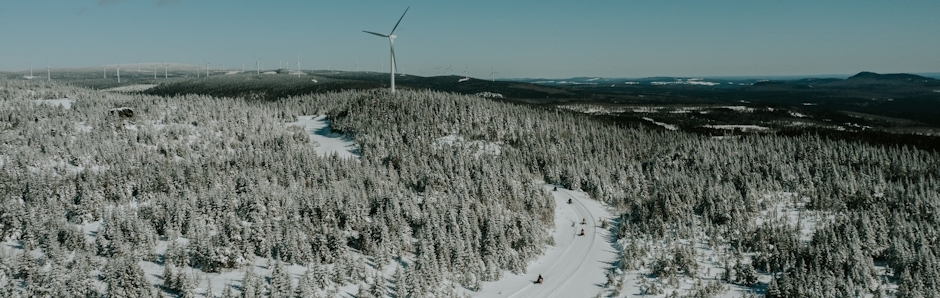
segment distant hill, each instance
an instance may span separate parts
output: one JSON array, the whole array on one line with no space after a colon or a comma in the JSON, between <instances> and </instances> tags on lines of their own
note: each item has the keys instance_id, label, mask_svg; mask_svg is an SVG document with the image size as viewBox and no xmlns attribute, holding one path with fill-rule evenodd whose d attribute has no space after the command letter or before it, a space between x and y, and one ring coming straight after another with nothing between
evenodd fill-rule
<instances>
[{"instance_id":1,"label":"distant hill","mask_svg":"<svg viewBox=\"0 0 940 298\"><path fill-rule=\"evenodd\" d=\"M871 72L861 72L844 80L831 82L829 85L838 86L872 85L931 85L940 83L938 80L917 75L901 73L893 74L879 74Z\"/></svg>"}]
</instances>

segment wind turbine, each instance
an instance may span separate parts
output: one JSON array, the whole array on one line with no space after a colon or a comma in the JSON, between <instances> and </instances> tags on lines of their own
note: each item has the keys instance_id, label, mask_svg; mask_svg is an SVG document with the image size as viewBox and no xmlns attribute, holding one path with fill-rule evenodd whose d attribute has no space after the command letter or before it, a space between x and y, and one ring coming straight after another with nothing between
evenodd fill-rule
<instances>
[{"instance_id":1,"label":"wind turbine","mask_svg":"<svg viewBox=\"0 0 940 298\"><path fill-rule=\"evenodd\" d=\"M222 65L222 72L224 73L226 69L225 68L225 64L223 60Z\"/></svg>"},{"instance_id":2,"label":"wind turbine","mask_svg":"<svg viewBox=\"0 0 940 298\"><path fill-rule=\"evenodd\" d=\"M445 74L446 73L449 71L451 75L453 74L452 65L451 63L445 70Z\"/></svg>"},{"instance_id":3,"label":"wind turbine","mask_svg":"<svg viewBox=\"0 0 940 298\"><path fill-rule=\"evenodd\" d=\"M142 71L141 70L140 65L140 60L138 60L137 63L138 68L138 72Z\"/></svg>"},{"instance_id":4,"label":"wind turbine","mask_svg":"<svg viewBox=\"0 0 940 298\"><path fill-rule=\"evenodd\" d=\"M168 67L170 64L168 63L166 63L164 64L165 68L165 79L169 78L168 77Z\"/></svg>"},{"instance_id":5,"label":"wind turbine","mask_svg":"<svg viewBox=\"0 0 940 298\"><path fill-rule=\"evenodd\" d=\"M371 34L382 37L388 38L390 43L390 59L391 63L390 68L391 75L390 86L391 93L395 93L395 73L396 67L395 63L394 40L396 37L394 33L404 16L410 8L409 6L402 15L398 21L389 34L384 34L367 31L363 30L363 32Z\"/></svg>"},{"instance_id":6,"label":"wind turbine","mask_svg":"<svg viewBox=\"0 0 940 298\"><path fill-rule=\"evenodd\" d=\"M33 65L34 64L30 63L30 79L34 78L33 77Z\"/></svg>"},{"instance_id":7,"label":"wind turbine","mask_svg":"<svg viewBox=\"0 0 940 298\"><path fill-rule=\"evenodd\" d=\"M495 82L494 75L495 74L499 73L497 72L495 72L491 66L491 72L490 77L491 75L491 81Z\"/></svg>"},{"instance_id":8,"label":"wind turbine","mask_svg":"<svg viewBox=\"0 0 940 298\"><path fill-rule=\"evenodd\" d=\"M51 81L51 75L50 68L47 64L46 71L47 69L47 81Z\"/></svg>"},{"instance_id":9,"label":"wind turbine","mask_svg":"<svg viewBox=\"0 0 940 298\"><path fill-rule=\"evenodd\" d=\"M206 77L210 76L209 75L209 65L212 63L206 62L205 61L204 59L205 64L206 63Z\"/></svg>"},{"instance_id":10,"label":"wind turbine","mask_svg":"<svg viewBox=\"0 0 940 298\"><path fill-rule=\"evenodd\" d=\"M436 71L436 72L439 76L442 67L444 66L439 66L441 67L435 67Z\"/></svg>"},{"instance_id":11,"label":"wind turbine","mask_svg":"<svg viewBox=\"0 0 940 298\"><path fill-rule=\"evenodd\" d=\"M120 80L120 64L118 64L117 71L117 75L118 83L122 82Z\"/></svg>"},{"instance_id":12,"label":"wind turbine","mask_svg":"<svg viewBox=\"0 0 940 298\"><path fill-rule=\"evenodd\" d=\"M259 74L260 74L260 58L257 58L256 56L256 73Z\"/></svg>"},{"instance_id":13,"label":"wind turbine","mask_svg":"<svg viewBox=\"0 0 940 298\"><path fill-rule=\"evenodd\" d=\"M465 66L465 70L463 72L465 80L467 78L468 78L469 73L468 70L468 66Z\"/></svg>"},{"instance_id":14,"label":"wind turbine","mask_svg":"<svg viewBox=\"0 0 940 298\"><path fill-rule=\"evenodd\" d=\"M103 78L105 79L107 78L106 73L106 67L103 67Z\"/></svg>"},{"instance_id":15,"label":"wind turbine","mask_svg":"<svg viewBox=\"0 0 940 298\"><path fill-rule=\"evenodd\" d=\"M154 78L155 81L157 77L156 78L157 74L156 71L157 65L152 65Z\"/></svg>"}]
</instances>

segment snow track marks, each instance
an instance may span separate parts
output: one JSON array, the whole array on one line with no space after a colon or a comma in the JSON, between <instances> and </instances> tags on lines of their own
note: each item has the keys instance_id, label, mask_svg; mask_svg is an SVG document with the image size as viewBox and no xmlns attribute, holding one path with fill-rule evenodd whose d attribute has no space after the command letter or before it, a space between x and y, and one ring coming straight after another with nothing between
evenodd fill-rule
<instances>
[{"instance_id":1,"label":"snow track marks","mask_svg":"<svg viewBox=\"0 0 940 298\"><path fill-rule=\"evenodd\" d=\"M609 232L600 227L600 219L610 216L601 204L589 199L583 192L560 189L552 192L556 205L554 237L556 244L546 249L547 253L528 265L527 274L519 275L508 273L498 281L484 284L484 290L479 293L479 297L510 297L514 298L533 297L592 297L602 290L601 286L606 282L606 272L616 257L615 251L608 241ZM540 273L544 279L543 284L533 284ZM583 227L585 236L577 235ZM582 218L586 220L586 225L580 225ZM546 189L551 190L553 185L545 185ZM572 204L567 203L568 199L572 199Z\"/></svg>"}]
</instances>

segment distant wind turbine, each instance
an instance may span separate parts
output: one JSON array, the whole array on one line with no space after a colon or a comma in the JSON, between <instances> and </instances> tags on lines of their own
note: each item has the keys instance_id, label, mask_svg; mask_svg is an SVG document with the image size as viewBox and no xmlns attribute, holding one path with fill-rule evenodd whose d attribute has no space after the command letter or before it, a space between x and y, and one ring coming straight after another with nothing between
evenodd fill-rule
<instances>
[{"instance_id":1,"label":"distant wind turbine","mask_svg":"<svg viewBox=\"0 0 940 298\"><path fill-rule=\"evenodd\" d=\"M491 66L491 72L490 77L491 75L491 81L495 82L494 75L494 74L498 74L498 72L495 72Z\"/></svg>"},{"instance_id":2,"label":"distant wind turbine","mask_svg":"<svg viewBox=\"0 0 940 298\"><path fill-rule=\"evenodd\" d=\"M449 71L451 75L453 74L452 65L451 63L445 70L445 74Z\"/></svg>"},{"instance_id":3,"label":"distant wind turbine","mask_svg":"<svg viewBox=\"0 0 940 298\"><path fill-rule=\"evenodd\" d=\"M440 74L441 68L444 66L438 66L440 67L435 67L437 75L438 74Z\"/></svg>"},{"instance_id":4,"label":"distant wind turbine","mask_svg":"<svg viewBox=\"0 0 940 298\"><path fill-rule=\"evenodd\" d=\"M141 70L140 65L140 61L142 60L138 60L137 63L138 68L138 72L142 71Z\"/></svg>"},{"instance_id":5,"label":"distant wind turbine","mask_svg":"<svg viewBox=\"0 0 940 298\"><path fill-rule=\"evenodd\" d=\"M34 64L30 63L30 79L34 78L33 77L33 65Z\"/></svg>"},{"instance_id":6,"label":"distant wind turbine","mask_svg":"<svg viewBox=\"0 0 940 298\"><path fill-rule=\"evenodd\" d=\"M390 43L390 59L391 63L390 68L391 75L390 76L390 87L391 93L395 93L395 73L396 67L395 63L396 61L395 57L394 44L394 40L396 37L394 33L404 16L410 8L409 6L402 15L398 21L389 34L384 34L367 31L363 30L363 32L379 36L388 38Z\"/></svg>"},{"instance_id":7,"label":"distant wind turbine","mask_svg":"<svg viewBox=\"0 0 940 298\"><path fill-rule=\"evenodd\" d=\"M117 69L117 75L118 83L122 82L120 80L120 64L118 64Z\"/></svg>"},{"instance_id":8,"label":"distant wind turbine","mask_svg":"<svg viewBox=\"0 0 940 298\"><path fill-rule=\"evenodd\" d=\"M47 64L46 71L47 69L47 81L51 81L51 75L50 68Z\"/></svg>"},{"instance_id":9,"label":"distant wind turbine","mask_svg":"<svg viewBox=\"0 0 940 298\"><path fill-rule=\"evenodd\" d=\"M155 81L157 77L156 78L157 74L156 71L157 65L152 65L154 78Z\"/></svg>"},{"instance_id":10,"label":"distant wind turbine","mask_svg":"<svg viewBox=\"0 0 940 298\"><path fill-rule=\"evenodd\" d=\"M105 80L107 78L106 73L106 67L103 67L103 76Z\"/></svg>"},{"instance_id":11,"label":"distant wind turbine","mask_svg":"<svg viewBox=\"0 0 940 298\"><path fill-rule=\"evenodd\" d=\"M209 65L212 63L208 62L205 62L205 59L204 61L206 64L206 77L210 76L209 75Z\"/></svg>"},{"instance_id":12,"label":"distant wind turbine","mask_svg":"<svg viewBox=\"0 0 940 298\"><path fill-rule=\"evenodd\" d=\"M257 58L256 56L256 73L259 74L260 74L260 58Z\"/></svg>"},{"instance_id":13,"label":"distant wind turbine","mask_svg":"<svg viewBox=\"0 0 940 298\"><path fill-rule=\"evenodd\" d=\"M222 72L224 73L226 70L224 60L222 63Z\"/></svg>"},{"instance_id":14,"label":"distant wind turbine","mask_svg":"<svg viewBox=\"0 0 940 298\"><path fill-rule=\"evenodd\" d=\"M168 63L166 63L164 64L165 68L165 79L169 78L168 77L168 67L170 64Z\"/></svg>"}]
</instances>

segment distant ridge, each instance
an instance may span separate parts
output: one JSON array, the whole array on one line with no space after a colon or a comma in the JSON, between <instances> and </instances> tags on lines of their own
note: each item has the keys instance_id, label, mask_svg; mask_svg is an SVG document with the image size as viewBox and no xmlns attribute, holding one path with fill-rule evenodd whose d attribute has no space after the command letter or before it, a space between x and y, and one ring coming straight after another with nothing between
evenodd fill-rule
<instances>
[{"instance_id":1,"label":"distant ridge","mask_svg":"<svg viewBox=\"0 0 940 298\"><path fill-rule=\"evenodd\" d=\"M925 83L936 80L934 79L913 74L904 73L900 73L880 74L868 71L864 71L850 77L845 80L864 80L887 81L915 82Z\"/></svg>"}]
</instances>

